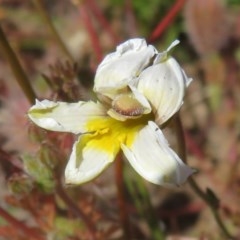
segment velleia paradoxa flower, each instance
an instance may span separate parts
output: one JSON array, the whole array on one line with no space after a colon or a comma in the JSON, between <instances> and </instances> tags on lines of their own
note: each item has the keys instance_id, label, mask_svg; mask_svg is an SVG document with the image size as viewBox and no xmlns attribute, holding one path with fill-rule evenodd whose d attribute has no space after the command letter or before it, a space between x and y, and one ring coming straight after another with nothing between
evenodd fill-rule
<instances>
[{"instance_id":1,"label":"velleia paradoxa flower","mask_svg":"<svg viewBox=\"0 0 240 240\"><path fill-rule=\"evenodd\" d=\"M43 128L54 131L69 132L80 135L78 139L74 144L70 158L65 170L65 180L67 184L79 184L90 181L96 177L108 166L113 162L118 152L122 150L126 158L135 170L144 178L152 183L164 186L179 186L195 171L187 166L169 146L160 127L178 111L182 104L185 91L191 80L186 75L175 59L170 56L169 52L179 41L174 41L166 51L158 52L152 45L148 45L144 39L131 39L119 45L114 52L106 56L97 69L94 84L94 90L100 100L96 102L90 101L86 102L80 101L76 103L54 102L47 100L40 101L36 100L36 104L30 108L28 115L33 122Z\"/></svg>"}]
</instances>

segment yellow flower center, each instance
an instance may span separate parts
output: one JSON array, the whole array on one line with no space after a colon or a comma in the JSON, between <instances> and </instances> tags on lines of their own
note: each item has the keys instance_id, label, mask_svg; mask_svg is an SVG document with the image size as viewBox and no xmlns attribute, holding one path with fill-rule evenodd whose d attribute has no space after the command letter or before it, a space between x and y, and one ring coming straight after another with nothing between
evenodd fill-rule
<instances>
[{"instance_id":1,"label":"yellow flower center","mask_svg":"<svg viewBox=\"0 0 240 240\"><path fill-rule=\"evenodd\" d=\"M90 136L91 140L88 144L93 144L95 148L106 152L110 154L116 154L120 149L121 143L127 146L131 146L137 136L138 132L146 125L149 120L153 119L153 115L149 114L141 117L137 119L128 119L125 121L119 121L110 117L100 117L93 120L88 121L86 127L90 133L83 137L89 139Z\"/></svg>"}]
</instances>

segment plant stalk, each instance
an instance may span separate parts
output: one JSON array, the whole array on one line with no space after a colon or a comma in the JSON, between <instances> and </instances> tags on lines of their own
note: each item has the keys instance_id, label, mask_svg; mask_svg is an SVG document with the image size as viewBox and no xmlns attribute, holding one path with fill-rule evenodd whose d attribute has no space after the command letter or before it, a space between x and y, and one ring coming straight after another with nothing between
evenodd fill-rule
<instances>
[{"instance_id":1,"label":"plant stalk","mask_svg":"<svg viewBox=\"0 0 240 240\"><path fill-rule=\"evenodd\" d=\"M122 153L119 153L116 158L115 163L115 176L117 189L117 193L119 205L119 209L120 219L123 229L124 233L124 239L131 239L130 224L128 216L127 208L126 203L125 189L124 182L123 169L124 163L122 157Z\"/></svg>"},{"instance_id":2,"label":"plant stalk","mask_svg":"<svg viewBox=\"0 0 240 240\"><path fill-rule=\"evenodd\" d=\"M17 81L19 85L23 91L25 95L31 104L34 104L36 97L36 95L25 72L22 67L16 55L12 49L7 39L3 30L2 29L1 24L0 27L0 49L3 53L8 61L9 64Z\"/></svg>"},{"instance_id":3,"label":"plant stalk","mask_svg":"<svg viewBox=\"0 0 240 240\"><path fill-rule=\"evenodd\" d=\"M4 219L10 224L15 227L15 230L18 231L22 232L28 239L33 239L44 240L43 236L35 230L30 228L9 214L7 211L0 207L0 216Z\"/></svg>"},{"instance_id":4,"label":"plant stalk","mask_svg":"<svg viewBox=\"0 0 240 240\"><path fill-rule=\"evenodd\" d=\"M223 233L227 238L228 239L234 239L234 238L229 232L220 216L220 215L217 208L214 204L209 197L209 195L200 188L197 183L193 178L194 177L190 177L188 181L191 187L196 194L208 205L211 210L216 222ZM175 128L177 137L178 149L178 153L181 159L186 163L187 163L186 146L184 134L184 132L181 120L179 113L177 113L174 118Z\"/></svg>"},{"instance_id":5,"label":"plant stalk","mask_svg":"<svg viewBox=\"0 0 240 240\"><path fill-rule=\"evenodd\" d=\"M187 0L176 0L176 1L169 11L160 22L156 27L152 33L149 38L149 42L153 42L159 38L162 33L167 29L177 15L184 5L186 1Z\"/></svg>"}]
</instances>

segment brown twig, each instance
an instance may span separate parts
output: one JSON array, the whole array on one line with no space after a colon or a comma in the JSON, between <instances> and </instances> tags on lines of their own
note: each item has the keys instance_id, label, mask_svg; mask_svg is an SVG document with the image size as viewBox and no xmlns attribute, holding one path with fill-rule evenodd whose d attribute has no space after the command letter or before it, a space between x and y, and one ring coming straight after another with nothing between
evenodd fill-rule
<instances>
[{"instance_id":1,"label":"brown twig","mask_svg":"<svg viewBox=\"0 0 240 240\"><path fill-rule=\"evenodd\" d=\"M17 81L19 85L23 91L25 95L31 104L34 104L36 97L36 95L25 72L22 67L19 61L18 60L16 55L12 49L0 25L0 49L3 53L7 59L10 66Z\"/></svg>"},{"instance_id":2,"label":"brown twig","mask_svg":"<svg viewBox=\"0 0 240 240\"><path fill-rule=\"evenodd\" d=\"M44 240L43 236L38 232L34 229L32 229L28 227L20 221L15 218L8 213L7 211L0 207L0 216L6 220L7 222L13 226L14 226L15 230L16 230L23 233L25 236L26 234L26 239L29 239Z\"/></svg>"}]
</instances>

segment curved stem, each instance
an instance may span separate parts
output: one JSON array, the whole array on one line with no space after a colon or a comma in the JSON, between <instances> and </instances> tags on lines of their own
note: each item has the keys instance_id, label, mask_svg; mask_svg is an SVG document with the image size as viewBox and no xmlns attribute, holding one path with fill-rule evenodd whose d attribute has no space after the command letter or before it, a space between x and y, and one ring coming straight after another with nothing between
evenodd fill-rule
<instances>
[{"instance_id":1,"label":"curved stem","mask_svg":"<svg viewBox=\"0 0 240 240\"><path fill-rule=\"evenodd\" d=\"M121 152L119 153L116 158L115 163L115 176L117 188L117 193L119 205L119 210L120 218L124 233L124 239L131 239L130 231L130 227L128 215L126 205L126 201L125 190L123 172L123 165L124 165Z\"/></svg>"},{"instance_id":2,"label":"curved stem","mask_svg":"<svg viewBox=\"0 0 240 240\"><path fill-rule=\"evenodd\" d=\"M47 12L43 4L43 1L41 0L33 0L33 2L38 11L46 25L48 27L51 34L55 41L59 46L64 54L68 57L70 61L74 62L74 60L72 56L64 43L55 27L52 22L50 17Z\"/></svg>"},{"instance_id":3,"label":"curved stem","mask_svg":"<svg viewBox=\"0 0 240 240\"><path fill-rule=\"evenodd\" d=\"M10 45L0 25L0 49L3 53L7 59L10 66L17 81L19 85L23 91L25 95L31 104L34 104L36 97L36 95L34 91L26 74L17 58L16 54L15 54Z\"/></svg>"},{"instance_id":4,"label":"curved stem","mask_svg":"<svg viewBox=\"0 0 240 240\"><path fill-rule=\"evenodd\" d=\"M195 180L191 177L190 177L188 182L195 193L209 206L217 223L219 227L227 238L230 239L234 239L234 238L229 232L223 222L219 214L218 209L210 197L207 192L205 192L200 188ZM175 127L176 131L178 146L178 153L181 159L186 163L187 161L186 150L186 146L183 128L181 120L181 119L178 112L174 118Z\"/></svg>"}]
</instances>

